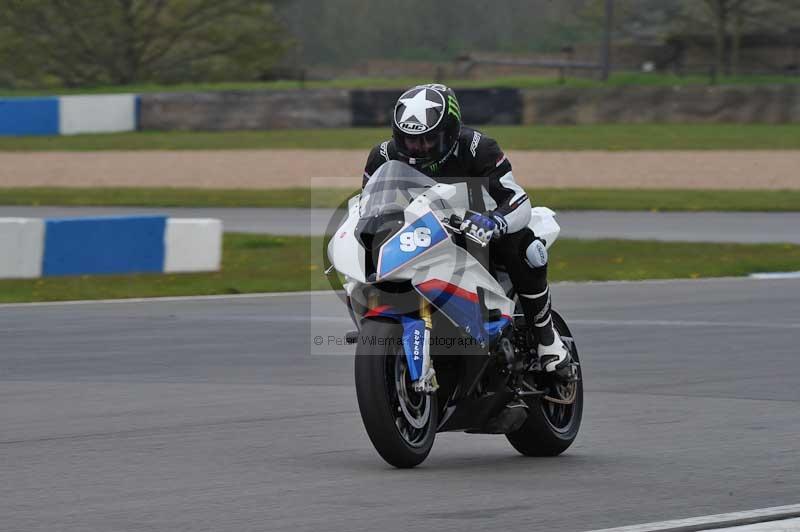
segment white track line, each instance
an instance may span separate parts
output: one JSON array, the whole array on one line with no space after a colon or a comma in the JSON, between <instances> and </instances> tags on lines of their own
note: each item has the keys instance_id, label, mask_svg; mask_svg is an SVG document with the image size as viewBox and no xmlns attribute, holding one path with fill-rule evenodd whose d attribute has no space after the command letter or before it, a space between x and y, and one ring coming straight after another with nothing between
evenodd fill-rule
<instances>
[{"instance_id":1,"label":"white track line","mask_svg":"<svg viewBox=\"0 0 800 532\"><path fill-rule=\"evenodd\" d=\"M800 517L800 504L775 507L732 513L711 515L686 519L658 522L592 531L593 532L698 532L779 520Z\"/></svg>"},{"instance_id":2,"label":"white track line","mask_svg":"<svg viewBox=\"0 0 800 532\"><path fill-rule=\"evenodd\" d=\"M628 326L660 327L730 327L737 328L752 327L762 329L800 329L800 323L769 323L747 322L725 322L669 320L611 320L589 319L570 319L568 324L595 325Z\"/></svg>"},{"instance_id":3,"label":"white track line","mask_svg":"<svg viewBox=\"0 0 800 532\"><path fill-rule=\"evenodd\" d=\"M747 277L755 279L800 279L800 271L796 272L783 272L761 273L751 274Z\"/></svg>"},{"instance_id":4,"label":"white track line","mask_svg":"<svg viewBox=\"0 0 800 532\"><path fill-rule=\"evenodd\" d=\"M715 532L796 532L800 531L800 518L796 518L794 519L786 519L759 523L728 528L718 529Z\"/></svg>"}]
</instances>

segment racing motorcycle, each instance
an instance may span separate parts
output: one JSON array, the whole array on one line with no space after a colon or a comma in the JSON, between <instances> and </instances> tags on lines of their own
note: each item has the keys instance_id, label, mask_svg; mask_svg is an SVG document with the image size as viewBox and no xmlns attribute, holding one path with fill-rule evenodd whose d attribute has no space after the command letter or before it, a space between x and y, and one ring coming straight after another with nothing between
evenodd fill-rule
<instances>
[{"instance_id":1,"label":"racing motorcycle","mask_svg":"<svg viewBox=\"0 0 800 532\"><path fill-rule=\"evenodd\" d=\"M345 219L327 244L328 274L338 271L345 294L346 307L357 329L346 334L347 342L355 345L355 385L361 417L368 435L380 456L396 468L409 468L418 465L429 455L437 432L450 431L504 435L516 450L526 456L555 456L566 450L576 438L581 422L583 402L582 374L575 341L563 318L554 309L553 322L573 360L566 369L551 373L543 372L536 354L537 339L525 318L506 272L492 260L488 245L461 228L461 221L472 212L484 212L491 201L485 182L478 177L435 181L400 161L389 161L374 173L360 195L350 198ZM550 208L538 207L533 208L530 228L550 247L561 231Z\"/></svg>"}]
</instances>

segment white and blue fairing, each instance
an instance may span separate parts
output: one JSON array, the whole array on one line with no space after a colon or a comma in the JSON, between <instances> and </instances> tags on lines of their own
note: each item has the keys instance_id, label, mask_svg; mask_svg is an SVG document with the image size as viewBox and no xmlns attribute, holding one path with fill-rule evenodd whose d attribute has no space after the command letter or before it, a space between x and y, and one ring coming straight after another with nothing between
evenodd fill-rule
<instances>
[{"instance_id":1,"label":"white and blue fairing","mask_svg":"<svg viewBox=\"0 0 800 532\"><path fill-rule=\"evenodd\" d=\"M345 288L350 296L358 285L367 283L365 272L365 252L355 236L356 226L360 219L379 215L384 212L403 210L403 224L381 245L375 270L375 281L410 281L416 291L469 336L480 343L489 342L498 336L512 321L514 302L506 297L505 290L473 256L456 244L442 221L454 213L461 217L470 206L465 187L439 183L398 161L389 161L375 172L359 197L350 200L347 218L329 243L328 253L334 268L345 276ZM418 316L398 314L387 304L369 311L369 316L383 316L398 321L403 327L403 342L411 378L419 378L422 367L418 348L425 324ZM557 238L559 228L550 209L534 208L531 225L536 225L535 231L546 233L548 246ZM499 310L500 318L490 322L484 321L479 295L480 288L487 309Z\"/></svg>"}]
</instances>

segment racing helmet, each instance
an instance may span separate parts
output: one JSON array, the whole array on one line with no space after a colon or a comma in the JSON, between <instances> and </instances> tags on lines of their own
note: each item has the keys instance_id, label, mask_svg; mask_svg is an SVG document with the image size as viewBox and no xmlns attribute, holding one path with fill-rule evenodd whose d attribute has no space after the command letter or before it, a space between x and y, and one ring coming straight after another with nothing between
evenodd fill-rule
<instances>
[{"instance_id":1,"label":"racing helmet","mask_svg":"<svg viewBox=\"0 0 800 532\"><path fill-rule=\"evenodd\" d=\"M457 144L461 128L461 110L453 90L445 85L437 84L427 84L413 87L402 94L395 105L392 122L393 130L393 138L400 160L421 170L428 169L435 171L453 152Z\"/></svg>"}]
</instances>

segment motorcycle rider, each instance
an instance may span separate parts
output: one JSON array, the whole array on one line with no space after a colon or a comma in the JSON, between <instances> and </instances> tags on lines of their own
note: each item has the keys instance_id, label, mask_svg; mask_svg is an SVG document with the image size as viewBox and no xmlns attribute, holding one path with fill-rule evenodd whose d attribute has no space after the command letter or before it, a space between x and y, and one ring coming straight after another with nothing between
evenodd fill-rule
<instances>
[{"instance_id":1,"label":"motorcycle rider","mask_svg":"<svg viewBox=\"0 0 800 532\"><path fill-rule=\"evenodd\" d=\"M569 353L553 327L551 313L551 300L547 277L548 252L544 244L528 226L531 216L531 203L523 189L515 182L510 163L496 141L477 130L462 126L460 106L452 89L439 83L413 87L401 95L395 106L392 118L392 138L374 147L369 154L363 178L362 188L381 165L390 160L398 160L406 163L433 179L445 177L484 177L488 182L488 194L497 206L490 211L466 216L461 228L491 244L491 255L505 267L520 299L527 323L533 325L538 343L537 352L542 368L547 372L557 371L568 366L570 359Z\"/></svg>"}]
</instances>

